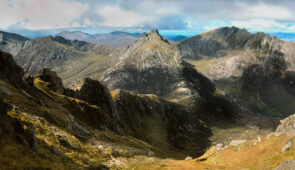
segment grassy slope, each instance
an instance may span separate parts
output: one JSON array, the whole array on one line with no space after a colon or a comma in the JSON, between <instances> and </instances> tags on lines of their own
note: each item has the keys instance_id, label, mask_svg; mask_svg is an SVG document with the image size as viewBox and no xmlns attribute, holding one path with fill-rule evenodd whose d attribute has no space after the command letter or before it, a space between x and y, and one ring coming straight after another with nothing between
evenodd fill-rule
<instances>
[{"instance_id":1,"label":"grassy slope","mask_svg":"<svg viewBox=\"0 0 295 170\"><path fill-rule=\"evenodd\" d=\"M281 152L281 149L286 143L291 136L283 136L277 137L272 136L268 137L263 137L261 142L259 142L255 145L253 140L250 140L237 146L230 146L215 153L216 147L213 147L206 152L202 157L192 160L184 160L162 159L142 157L143 156L136 157L129 160L127 169L147 169L145 170L154 169L171 169L175 170L186 169L227 169L231 170L240 169L272 169L278 166L282 162L294 158L294 154L295 148L294 146L295 142L292 143L291 149L285 152Z\"/></svg>"}]
</instances>

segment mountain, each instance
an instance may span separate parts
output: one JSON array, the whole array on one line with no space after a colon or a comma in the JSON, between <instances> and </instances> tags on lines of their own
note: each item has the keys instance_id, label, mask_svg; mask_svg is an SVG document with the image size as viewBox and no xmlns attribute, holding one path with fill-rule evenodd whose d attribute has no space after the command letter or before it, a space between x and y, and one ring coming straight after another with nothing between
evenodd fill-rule
<instances>
[{"instance_id":1,"label":"mountain","mask_svg":"<svg viewBox=\"0 0 295 170\"><path fill-rule=\"evenodd\" d=\"M262 33L251 34L245 30L234 27L224 27L189 38L176 43L176 44L184 58L191 63L194 64L196 69L213 80L217 85L221 89L231 96L233 101L236 101L248 111L275 116L286 116L293 113L295 108L294 105L294 88L293 83L294 79L295 57L294 59L295 49L295 43L283 41L275 37L271 38L268 34Z\"/></svg>"},{"instance_id":2,"label":"mountain","mask_svg":"<svg viewBox=\"0 0 295 170\"><path fill-rule=\"evenodd\" d=\"M194 36L176 43L180 50L183 57L186 58L199 59L204 58L221 57L225 55L228 51L232 51L236 49L242 49L247 41L251 37L251 33L243 29L240 29L236 27L225 27Z\"/></svg>"},{"instance_id":3,"label":"mountain","mask_svg":"<svg viewBox=\"0 0 295 170\"><path fill-rule=\"evenodd\" d=\"M4 51L11 53L12 55L16 55L21 49L25 41L29 40L29 38L24 37L20 35L6 32L0 31L0 49L2 49Z\"/></svg>"},{"instance_id":4,"label":"mountain","mask_svg":"<svg viewBox=\"0 0 295 170\"><path fill-rule=\"evenodd\" d=\"M115 48L127 46L128 45L135 41L140 35L139 33L130 33L118 31L113 32L109 33L105 33L95 34L93 35L85 33L78 31L68 32L70 31L64 31L60 33L56 36L60 36L70 40L76 40L85 41L91 43L95 43L111 47L115 47Z\"/></svg>"},{"instance_id":5,"label":"mountain","mask_svg":"<svg viewBox=\"0 0 295 170\"><path fill-rule=\"evenodd\" d=\"M18 45L22 48L14 55L14 58L20 66L24 69L26 73L34 74L44 67L48 67L56 71L61 76L64 81L66 85L70 85L74 84L78 81L82 81L86 77L91 76L95 77L99 77L102 72L108 68L109 55L114 49L107 47L101 45L88 43L83 41L73 40L73 41L65 39L61 37L56 37L49 36L28 40L21 44L15 42L15 46ZM4 44L0 49L6 49L10 46ZM12 50L6 50L9 52Z\"/></svg>"},{"instance_id":6,"label":"mountain","mask_svg":"<svg viewBox=\"0 0 295 170\"><path fill-rule=\"evenodd\" d=\"M171 42L175 42L183 40L189 38L187 36L181 35L168 35L166 36L162 36L166 38L168 38L166 39L173 41Z\"/></svg>"}]
</instances>

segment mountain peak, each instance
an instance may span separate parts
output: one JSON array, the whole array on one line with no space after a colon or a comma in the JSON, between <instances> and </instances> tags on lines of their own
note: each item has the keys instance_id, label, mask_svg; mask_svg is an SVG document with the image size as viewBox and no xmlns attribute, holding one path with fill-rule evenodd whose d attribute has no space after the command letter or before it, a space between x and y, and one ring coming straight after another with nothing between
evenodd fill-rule
<instances>
[{"instance_id":1,"label":"mountain peak","mask_svg":"<svg viewBox=\"0 0 295 170\"><path fill-rule=\"evenodd\" d=\"M155 34L159 36L160 36L159 31L156 29L153 30L149 33L150 35Z\"/></svg>"},{"instance_id":2,"label":"mountain peak","mask_svg":"<svg viewBox=\"0 0 295 170\"><path fill-rule=\"evenodd\" d=\"M148 33L144 32L141 36L142 37L153 37L151 36L161 37L161 36L158 31L157 29L153 29L155 30L151 30L150 33Z\"/></svg>"},{"instance_id":3,"label":"mountain peak","mask_svg":"<svg viewBox=\"0 0 295 170\"><path fill-rule=\"evenodd\" d=\"M148 40L156 41L158 40L163 41L169 44L169 42L158 33L160 32L156 29L155 29L153 30L152 30L148 33L144 32L141 36L140 38L141 40L150 41Z\"/></svg>"}]
</instances>

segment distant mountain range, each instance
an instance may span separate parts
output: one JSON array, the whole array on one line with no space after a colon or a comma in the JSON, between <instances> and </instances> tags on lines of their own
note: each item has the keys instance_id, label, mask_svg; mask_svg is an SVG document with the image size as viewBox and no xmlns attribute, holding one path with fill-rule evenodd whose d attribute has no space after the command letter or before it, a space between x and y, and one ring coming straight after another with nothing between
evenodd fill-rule
<instances>
[{"instance_id":1,"label":"distant mountain range","mask_svg":"<svg viewBox=\"0 0 295 170\"><path fill-rule=\"evenodd\" d=\"M138 38L140 37L141 33L131 33L119 31L108 33L90 34L79 31L75 31L69 32L71 31L64 31L56 35L60 36L70 40L76 40L85 41L91 43L95 43L107 46L116 48L119 47L124 47L131 44L133 42ZM165 35L167 36L162 36L173 42L179 41L184 39L188 37L181 35Z\"/></svg>"},{"instance_id":2,"label":"distant mountain range","mask_svg":"<svg viewBox=\"0 0 295 170\"><path fill-rule=\"evenodd\" d=\"M70 40L76 40L85 41L91 43L95 43L111 47L123 47L128 45L135 41L140 35L139 33L130 33L122 32L118 31L109 33L91 34L89 34L78 31L71 32L67 31L64 31L56 35L59 36L60 36Z\"/></svg>"}]
</instances>

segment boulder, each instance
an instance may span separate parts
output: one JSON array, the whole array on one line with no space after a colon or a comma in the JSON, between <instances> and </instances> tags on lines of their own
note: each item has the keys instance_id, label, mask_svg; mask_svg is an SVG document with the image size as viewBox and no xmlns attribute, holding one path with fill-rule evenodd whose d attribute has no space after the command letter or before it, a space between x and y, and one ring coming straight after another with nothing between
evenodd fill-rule
<instances>
[{"instance_id":1,"label":"boulder","mask_svg":"<svg viewBox=\"0 0 295 170\"><path fill-rule=\"evenodd\" d=\"M289 150L290 150L291 144L292 146L293 138L290 138L287 142L283 147L281 150L281 152L285 152Z\"/></svg>"}]
</instances>

